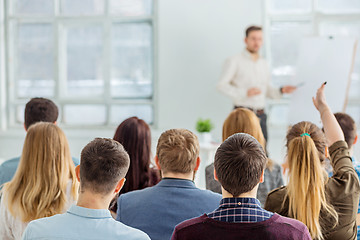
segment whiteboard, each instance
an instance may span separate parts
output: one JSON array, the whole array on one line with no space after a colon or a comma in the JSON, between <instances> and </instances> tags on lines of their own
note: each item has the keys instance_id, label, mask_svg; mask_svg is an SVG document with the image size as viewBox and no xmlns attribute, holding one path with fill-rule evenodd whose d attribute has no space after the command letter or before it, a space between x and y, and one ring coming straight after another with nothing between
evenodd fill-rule
<instances>
[{"instance_id":1,"label":"whiteboard","mask_svg":"<svg viewBox=\"0 0 360 240\"><path fill-rule=\"evenodd\" d=\"M320 118L319 114L313 105L312 98L323 82L327 82L325 89L326 98L330 107L333 112L338 112L343 111L344 103L347 101L348 87L350 83L350 76L352 71L356 48L356 40L349 38L310 37L301 40L298 62L296 70L296 74L292 84L297 85L297 90L292 94L289 109L289 123L294 124L301 121L311 121L319 126Z\"/></svg>"}]
</instances>

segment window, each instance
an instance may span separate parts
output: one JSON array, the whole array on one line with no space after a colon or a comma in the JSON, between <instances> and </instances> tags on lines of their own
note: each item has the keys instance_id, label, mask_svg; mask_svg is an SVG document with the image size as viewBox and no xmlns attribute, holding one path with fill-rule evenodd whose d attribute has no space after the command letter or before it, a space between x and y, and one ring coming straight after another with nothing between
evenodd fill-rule
<instances>
[{"instance_id":1,"label":"window","mask_svg":"<svg viewBox=\"0 0 360 240\"><path fill-rule=\"evenodd\" d=\"M6 53L8 94L6 98L8 109L8 122L10 126L15 126L23 122L23 112L26 102L32 97L46 97L52 99L60 108L61 116L59 120L62 125L69 126L111 126L119 124L124 119L135 115L142 118L150 124L154 123L154 13L152 0L5 0L5 27L7 34Z\"/></svg>"},{"instance_id":2,"label":"window","mask_svg":"<svg viewBox=\"0 0 360 240\"><path fill-rule=\"evenodd\" d=\"M355 0L271 0L266 2L265 30L267 45L266 54L272 65L272 76L273 84L279 86L286 84L294 76L300 41L303 36L348 36L360 39L360 1ZM359 122L358 116L360 111L359 103L360 89L360 49L358 46L354 70L352 77L352 85L350 89L349 104L347 111ZM283 126L287 124L283 120L287 118L288 112L288 101L280 100L282 101L274 101L270 104L269 119L269 123L273 126Z\"/></svg>"}]
</instances>

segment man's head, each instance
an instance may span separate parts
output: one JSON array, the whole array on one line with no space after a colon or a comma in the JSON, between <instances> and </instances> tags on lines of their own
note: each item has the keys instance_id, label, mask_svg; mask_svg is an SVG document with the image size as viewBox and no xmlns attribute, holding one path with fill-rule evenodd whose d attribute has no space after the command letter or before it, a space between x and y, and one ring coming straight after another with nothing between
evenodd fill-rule
<instances>
[{"instance_id":1,"label":"man's head","mask_svg":"<svg viewBox=\"0 0 360 240\"><path fill-rule=\"evenodd\" d=\"M56 105L51 100L44 98L32 98L26 105L25 109L25 113L24 115L25 119L24 126L26 130L33 124L39 122L49 122L54 123L57 121L58 115L58 109Z\"/></svg>"},{"instance_id":2,"label":"man's head","mask_svg":"<svg viewBox=\"0 0 360 240\"><path fill-rule=\"evenodd\" d=\"M255 138L248 134L242 133L238 133L231 136L223 142L217 150L215 156L214 166L217 179L226 191L235 197L253 190L262 180L263 172L267 162L267 158L262 146L260 144Z\"/></svg>"},{"instance_id":3,"label":"man's head","mask_svg":"<svg viewBox=\"0 0 360 240\"><path fill-rule=\"evenodd\" d=\"M185 129L172 129L166 131L162 133L158 141L157 148L157 153L156 160L163 174L170 173L186 174L191 173L197 170L199 162L199 144L197 136L190 131Z\"/></svg>"},{"instance_id":4,"label":"man's head","mask_svg":"<svg viewBox=\"0 0 360 240\"><path fill-rule=\"evenodd\" d=\"M343 132L344 136L349 148L350 148L356 143L357 139L357 131L356 124L352 117L345 113L336 113L334 114Z\"/></svg>"},{"instance_id":5,"label":"man's head","mask_svg":"<svg viewBox=\"0 0 360 240\"><path fill-rule=\"evenodd\" d=\"M84 147L81 153L81 159L80 166L77 167L76 171L78 176L80 171L80 181L81 191L90 191L97 194L105 195L120 191L123 183L119 184L124 178L128 170L130 163L129 156L121 144L114 140L102 138L96 138Z\"/></svg>"},{"instance_id":6,"label":"man's head","mask_svg":"<svg viewBox=\"0 0 360 240\"><path fill-rule=\"evenodd\" d=\"M251 26L246 29L246 35L245 40L246 46L249 52L253 53L257 53L260 49L263 43L262 28L258 26Z\"/></svg>"}]
</instances>

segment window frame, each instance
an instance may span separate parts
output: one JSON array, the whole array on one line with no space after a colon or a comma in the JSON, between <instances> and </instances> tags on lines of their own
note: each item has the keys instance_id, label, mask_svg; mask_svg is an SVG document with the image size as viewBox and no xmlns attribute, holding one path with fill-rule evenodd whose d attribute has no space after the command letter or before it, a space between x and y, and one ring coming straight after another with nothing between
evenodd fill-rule
<instances>
[{"instance_id":1,"label":"window frame","mask_svg":"<svg viewBox=\"0 0 360 240\"><path fill-rule=\"evenodd\" d=\"M16 113L18 105L25 105L29 98L21 98L17 96L17 82L15 78L15 72L17 61L16 56L16 36L17 24L22 23L48 23L53 24L54 64L54 97L50 97L59 107L60 115L58 120L63 128L76 129L80 127L87 129L113 129L115 126L111 124L110 115L112 105L147 105L152 107L152 121L151 126L156 128L158 122L157 117L158 113L157 104L157 83L158 79L157 62L157 35L158 30L157 21L157 0L152 0L152 11L151 15L131 17L118 16L110 14L110 0L104 0L104 13L100 15L65 16L60 14L60 0L54 0L54 16L44 17L21 15L14 15L12 0L0 0L0 16L3 16L4 22L0 21L4 27L4 34L0 29L0 58L5 60L0 62L0 69L5 69L0 74L0 89L1 93L0 102L0 131L4 131L8 129L17 129L23 126L16 119ZM152 96L148 98L112 98L110 93L111 87L111 26L116 23L148 23L152 26L151 48L152 90ZM92 23L98 23L103 26L103 69L102 75L104 86L104 93L98 97L82 96L78 97L66 96L66 57L64 41L64 26L80 25L85 26ZM65 124L63 111L66 104L81 104L102 105L106 107L106 122L102 125L95 124L83 126L80 124ZM11 60L13 64L4 64Z\"/></svg>"}]
</instances>

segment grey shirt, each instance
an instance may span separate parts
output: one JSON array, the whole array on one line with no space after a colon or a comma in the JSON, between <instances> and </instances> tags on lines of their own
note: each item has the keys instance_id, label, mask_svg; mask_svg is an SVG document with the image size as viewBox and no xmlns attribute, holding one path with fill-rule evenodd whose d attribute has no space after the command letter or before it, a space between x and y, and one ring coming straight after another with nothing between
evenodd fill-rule
<instances>
[{"instance_id":1,"label":"grey shirt","mask_svg":"<svg viewBox=\"0 0 360 240\"><path fill-rule=\"evenodd\" d=\"M262 206L263 207L265 203L267 195L270 191L284 185L280 165L273 163L273 166L271 171L267 168L265 169L264 176L264 182L259 184L259 186L257 194L257 198L260 202ZM219 182L214 179L214 165L213 163L206 167L206 189L216 192L221 194L221 186Z\"/></svg>"}]
</instances>

